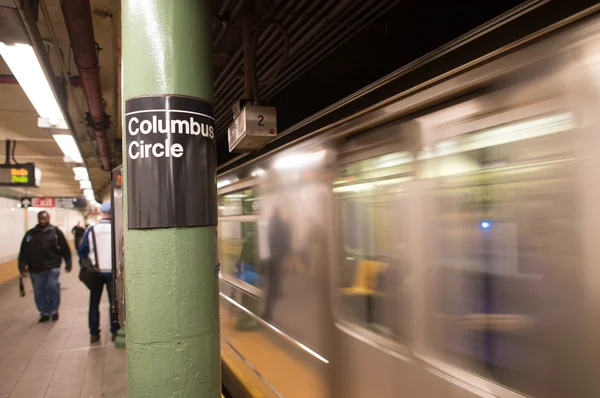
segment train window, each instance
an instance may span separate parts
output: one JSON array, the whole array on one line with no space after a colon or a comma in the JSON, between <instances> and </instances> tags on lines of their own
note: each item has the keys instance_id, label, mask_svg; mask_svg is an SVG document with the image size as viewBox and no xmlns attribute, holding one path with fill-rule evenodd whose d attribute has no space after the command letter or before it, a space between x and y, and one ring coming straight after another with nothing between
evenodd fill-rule
<instances>
[{"instance_id":1,"label":"train window","mask_svg":"<svg viewBox=\"0 0 600 398\"><path fill-rule=\"evenodd\" d=\"M259 217L261 209L260 196L258 190L253 188L222 195L219 199L219 213L218 236L219 260L222 273L239 279L257 288L262 288L264 284L264 278L266 265L262 263L259 253Z\"/></svg>"},{"instance_id":2,"label":"train window","mask_svg":"<svg viewBox=\"0 0 600 398\"><path fill-rule=\"evenodd\" d=\"M259 194L256 188L225 194L225 195L220 196L219 201L218 213L220 217L223 216L248 215L257 215L261 213L261 203Z\"/></svg>"},{"instance_id":3,"label":"train window","mask_svg":"<svg viewBox=\"0 0 600 398\"><path fill-rule=\"evenodd\" d=\"M412 178L412 156L404 152L397 152L347 164L338 169L338 177L334 181L333 192L337 195L340 210L342 246L339 295L343 313L349 320L385 337L398 340L406 339L408 332L408 318L409 298L404 288L404 279L408 273L407 256L404 255L405 247L405 217L403 204L405 195L404 183Z\"/></svg>"},{"instance_id":4,"label":"train window","mask_svg":"<svg viewBox=\"0 0 600 398\"><path fill-rule=\"evenodd\" d=\"M444 140L421 154L420 170L423 177L432 179L433 189L428 215L431 240L427 249L432 258L436 298L431 304L431 329L435 347L447 360L506 386L531 395L545 395L549 376L558 364L570 363L577 357L572 330L581 318L580 292L577 287L581 277L580 254L578 236L577 168L574 141L574 119L571 113L558 113L512 123Z\"/></svg>"}]
</instances>

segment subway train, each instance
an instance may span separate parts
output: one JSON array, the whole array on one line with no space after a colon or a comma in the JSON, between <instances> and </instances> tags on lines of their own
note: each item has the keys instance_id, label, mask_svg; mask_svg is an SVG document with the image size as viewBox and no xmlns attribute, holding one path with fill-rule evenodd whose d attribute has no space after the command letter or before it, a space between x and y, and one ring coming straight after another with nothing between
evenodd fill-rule
<instances>
[{"instance_id":1,"label":"subway train","mask_svg":"<svg viewBox=\"0 0 600 398\"><path fill-rule=\"evenodd\" d=\"M243 395L285 397L542 397L563 398L600 397L600 79L600 18L590 11L558 23L510 45L386 99L218 175L220 291L223 376L226 389L244 388Z\"/></svg>"}]
</instances>

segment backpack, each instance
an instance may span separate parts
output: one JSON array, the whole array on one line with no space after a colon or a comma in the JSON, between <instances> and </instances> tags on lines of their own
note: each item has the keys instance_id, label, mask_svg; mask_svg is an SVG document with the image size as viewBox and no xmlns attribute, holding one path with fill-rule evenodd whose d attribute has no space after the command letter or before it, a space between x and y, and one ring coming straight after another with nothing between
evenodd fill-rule
<instances>
[{"instance_id":1,"label":"backpack","mask_svg":"<svg viewBox=\"0 0 600 398\"><path fill-rule=\"evenodd\" d=\"M90 233L92 237L94 256L95 261L92 262L89 255L79 260L80 267L79 278L90 290L100 282L99 274L98 263L98 259L96 239L94 228L90 226Z\"/></svg>"}]
</instances>

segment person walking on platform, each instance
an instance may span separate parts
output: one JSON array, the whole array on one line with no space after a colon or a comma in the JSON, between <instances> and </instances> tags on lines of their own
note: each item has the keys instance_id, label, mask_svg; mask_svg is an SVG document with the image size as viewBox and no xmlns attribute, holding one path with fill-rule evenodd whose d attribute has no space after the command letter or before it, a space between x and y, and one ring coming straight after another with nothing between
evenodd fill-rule
<instances>
[{"instance_id":1,"label":"person walking on platform","mask_svg":"<svg viewBox=\"0 0 600 398\"><path fill-rule=\"evenodd\" d=\"M74 237L74 241L76 250L78 251L82 241L85 231L85 230L81 225L81 221L78 221L77 224L71 231Z\"/></svg>"},{"instance_id":2,"label":"person walking on platform","mask_svg":"<svg viewBox=\"0 0 600 398\"><path fill-rule=\"evenodd\" d=\"M61 263L64 258L66 272L70 272L72 267L71 251L63 233L60 229L50 223L50 217L47 211L39 211L38 216L38 224L26 233L22 241L18 261L19 271L22 277L30 275L34 291L34 299L40 314L39 323L46 322L50 320L57 321L59 317L58 311L60 303L60 285L59 280Z\"/></svg>"},{"instance_id":3,"label":"person walking on platform","mask_svg":"<svg viewBox=\"0 0 600 398\"><path fill-rule=\"evenodd\" d=\"M99 306L103 290L105 284L108 295L109 303L109 314L111 322L111 326L112 342L116 337L116 333L120 325L116 322L112 322L112 305L114 297L113 293L112 254L112 237L111 206L110 202L106 202L101 205L100 211L103 218L97 224L88 228L84 235L83 240L78 252L80 258L84 258L94 253L90 258L94 264L98 269L98 274L97 283L92 284L90 290L89 313L89 319L90 341L92 344L100 341L100 317Z\"/></svg>"}]
</instances>

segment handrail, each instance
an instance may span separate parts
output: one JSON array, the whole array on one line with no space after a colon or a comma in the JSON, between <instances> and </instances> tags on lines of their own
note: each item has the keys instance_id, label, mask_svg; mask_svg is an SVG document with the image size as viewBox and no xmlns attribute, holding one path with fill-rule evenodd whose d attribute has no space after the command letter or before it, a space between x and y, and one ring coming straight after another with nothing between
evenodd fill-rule
<instances>
[{"instance_id":1,"label":"handrail","mask_svg":"<svg viewBox=\"0 0 600 398\"><path fill-rule=\"evenodd\" d=\"M264 295L263 291L245 282L233 277L219 273L219 279L228 285L239 290L248 295L256 299L262 300Z\"/></svg>"}]
</instances>

